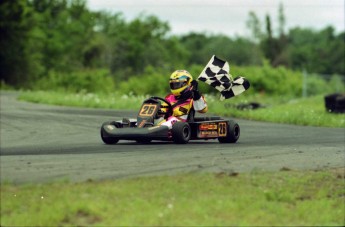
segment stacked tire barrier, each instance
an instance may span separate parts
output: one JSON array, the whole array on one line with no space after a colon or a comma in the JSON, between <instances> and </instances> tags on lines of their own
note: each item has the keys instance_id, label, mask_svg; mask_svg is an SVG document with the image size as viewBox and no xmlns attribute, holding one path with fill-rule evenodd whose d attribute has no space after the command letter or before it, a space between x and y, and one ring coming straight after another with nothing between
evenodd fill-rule
<instances>
[{"instance_id":1,"label":"stacked tire barrier","mask_svg":"<svg viewBox=\"0 0 345 227\"><path fill-rule=\"evenodd\" d=\"M333 93L335 94L330 94L324 97L325 101L325 106L327 111L331 113L345 113L345 92L344 94L338 93Z\"/></svg>"}]
</instances>

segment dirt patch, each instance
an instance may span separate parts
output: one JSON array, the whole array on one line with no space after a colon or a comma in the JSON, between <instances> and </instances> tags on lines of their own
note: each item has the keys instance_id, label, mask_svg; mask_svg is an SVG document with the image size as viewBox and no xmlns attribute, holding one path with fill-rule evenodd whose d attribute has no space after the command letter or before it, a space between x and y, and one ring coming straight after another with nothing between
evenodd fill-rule
<instances>
[{"instance_id":1,"label":"dirt patch","mask_svg":"<svg viewBox=\"0 0 345 227\"><path fill-rule=\"evenodd\" d=\"M78 210L75 214L64 218L64 219L61 224L63 225L74 224L72 225L83 226L87 226L95 224L100 222L101 220L101 218L93 214L91 214L88 212L82 210Z\"/></svg>"},{"instance_id":2,"label":"dirt patch","mask_svg":"<svg viewBox=\"0 0 345 227\"><path fill-rule=\"evenodd\" d=\"M332 168L330 171L334 174L335 174L337 178L341 179L345 179L345 167L341 167L339 168Z\"/></svg>"}]
</instances>

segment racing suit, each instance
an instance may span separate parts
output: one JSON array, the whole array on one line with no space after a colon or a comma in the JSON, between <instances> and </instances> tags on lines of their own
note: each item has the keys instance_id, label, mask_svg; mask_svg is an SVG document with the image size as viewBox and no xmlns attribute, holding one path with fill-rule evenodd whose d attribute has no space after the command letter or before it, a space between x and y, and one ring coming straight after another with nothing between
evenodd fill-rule
<instances>
[{"instance_id":1,"label":"racing suit","mask_svg":"<svg viewBox=\"0 0 345 227\"><path fill-rule=\"evenodd\" d=\"M207 104L203 96L202 97L198 91L193 91L194 95L186 99L184 99L178 98L172 94L167 95L165 98L172 106L173 108L173 112L171 116L170 116L166 119L158 123L158 125L165 125L169 127L169 129L171 129L173 124L178 121L181 121L186 122L189 114L192 109L200 113L206 113L208 109ZM167 108L163 105L162 109L163 108Z\"/></svg>"}]
</instances>

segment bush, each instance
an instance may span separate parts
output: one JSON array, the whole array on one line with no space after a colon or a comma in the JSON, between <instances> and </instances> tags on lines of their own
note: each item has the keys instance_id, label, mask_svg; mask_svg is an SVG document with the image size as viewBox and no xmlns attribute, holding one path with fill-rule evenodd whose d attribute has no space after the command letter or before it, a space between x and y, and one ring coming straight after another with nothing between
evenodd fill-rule
<instances>
[{"instance_id":1,"label":"bush","mask_svg":"<svg viewBox=\"0 0 345 227\"><path fill-rule=\"evenodd\" d=\"M0 90L13 90L15 89L11 86L7 84L6 84L4 80L1 80L0 83Z\"/></svg>"},{"instance_id":2,"label":"bush","mask_svg":"<svg viewBox=\"0 0 345 227\"><path fill-rule=\"evenodd\" d=\"M178 69L184 69L182 68L178 68L170 70L171 69L158 69L150 66L145 69L144 74L130 77L127 81L120 82L119 89L122 93L128 94L139 95L156 95L163 96L167 95L170 91L169 84L169 79L172 72ZM204 66L198 65L193 65L185 69L190 72L194 79L198 77ZM199 90L205 93L212 93L217 92L215 89L204 83L200 82L199 85Z\"/></svg>"},{"instance_id":3,"label":"bush","mask_svg":"<svg viewBox=\"0 0 345 227\"><path fill-rule=\"evenodd\" d=\"M66 74L67 73L62 73L51 71L48 76L43 78L37 82L34 88L40 90L46 90L76 92L90 92L109 93L115 90L115 84L108 70L84 70L82 71L77 71Z\"/></svg>"},{"instance_id":4,"label":"bush","mask_svg":"<svg viewBox=\"0 0 345 227\"><path fill-rule=\"evenodd\" d=\"M247 91L251 93L251 94L262 93L279 96L281 95L294 97L298 96L302 94L302 74L299 72L295 72L287 69L283 67L274 68L270 66L266 61L262 66L233 67L232 74L234 77L239 75L247 78L251 84L251 88Z\"/></svg>"},{"instance_id":5,"label":"bush","mask_svg":"<svg viewBox=\"0 0 345 227\"><path fill-rule=\"evenodd\" d=\"M249 80L251 87L245 94L251 95L262 94L292 98L302 96L303 81L304 77L302 72L293 71L283 67L274 68L264 61L263 66L230 66L230 72L233 77L241 76L245 77ZM115 84L108 70L85 70L73 72L68 74L58 73L53 71L48 74L48 76L38 81L35 88L41 90L56 90L72 92L80 92L109 93L115 90ZM117 84L116 88L119 93L137 95L151 95L164 96L170 92L169 85L169 77L174 70L183 68L172 69L167 67L157 67L147 66L142 74L136 75L129 75L121 78L126 78ZM335 92L345 91L344 84L339 76L333 76L328 82L317 75L307 75L307 92L308 96ZM199 82L199 90L204 94L220 94L216 89L202 82ZM184 68L192 74L195 80L204 68L204 65L194 65ZM113 75L114 78L120 78L121 75Z\"/></svg>"},{"instance_id":6,"label":"bush","mask_svg":"<svg viewBox=\"0 0 345 227\"><path fill-rule=\"evenodd\" d=\"M169 90L169 77L171 73L170 71L162 69L158 69L151 67L153 66L149 66L145 68L145 69L143 74L130 77L127 81L124 81L119 84L119 89L122 93L126 94L141 95L158 95L162 96L168 94Z\"/></svg>"},{"instance_id":7,"label":"bush","mask_svg":"<svg viewBox=\"0 0 345 227\"><path fill-rule=\"evenodd\" d=\"M332 75L329 82L329 86L331 90L328 92L334 92L345 93L345 76L343 75Z\"/></svg>"},{"instance_id":8,"label":"bush","mask_svg":"<svg viewBox=\"0 0 345 227\"><path fill-rule=\"evenodd\" d=\"M302 95L303 84L306 83L307 95L310 96L322 94L323 95L330 92L341 92L345 90L344 81L342 81L341 76L332 76L330 80L326 80L320 76L315 74L306 74L306 82L302 72L290 70L284 67L273 68L266 62L264 62L263 66L232 67L232 76L239 75L246 77L251 82L251 88L247 91L251 94L263 93L269 95L291 97L301 97Z\"/></svg>"}]
</instances>

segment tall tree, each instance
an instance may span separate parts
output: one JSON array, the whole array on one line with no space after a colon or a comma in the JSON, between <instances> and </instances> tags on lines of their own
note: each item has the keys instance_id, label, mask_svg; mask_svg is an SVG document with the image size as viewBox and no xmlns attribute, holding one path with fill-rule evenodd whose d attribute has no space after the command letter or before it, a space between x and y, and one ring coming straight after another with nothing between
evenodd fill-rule
<instances>
[{"instance_id":1,"label":"tall tree","mask_svg":"<svg viewBox=\"0 0 345 227\"><path fill-rule=\"evenodd\" d=\"M265 18L266 24L266 33L265 38L262 42L261 45L265 56L270 62L272 64L275 58L276 54L276 43L273 36L272 32L271 21L270 16L267 14Z\"/></svg>"},{"instance_id":2,"label":"tall tree","mask_svg":"<svg viewBox=\"0 0 345 227\"><path fill-rule=\"evenodd\" d=\"M45 57L43 64L46 70L69 71L83 66L84 56L93 37L94 31L93 32L94 25L93 14L89 12L86 6L86 2L83 0L70 1L64 0L33 0L32 3L33 7L39 14L39 26L45 35L43 42L43 49L42 51Z\"/></svg>"},{"instance_id":3,"label":"tall tree","mask_svg":"<svg viewBox=\"0 0 345 227\"><path fill-rule=\"evenodd\" d=\"M261 28L261 24L260 21L257 16L253 11L250 11L249 14L248 18L246 22L247 27L251 32L252 39L255 43L259 43L263 38L263 33Z\"/></svg>"},{"instance_id":4,"label":"tall tree","mask_svg":"<svg viewBox=\"0 0 345 227\"><path fill-rule=\"evenodd\" d=\"M283 11L283 6L284 5L280 4L278 15L278 19L279 25L278 30L279 36L275 38L272 28L271 20L269 15L266 15L266 34L265 38L261 41L261 46L266 58L269 60L272 66L277 66L282 65L289 66L290 62L289 61L289 53L287 50L287 43L288 41L286 36L284 32L285 17Z\"/></svg>"},{"instance_id":5,"label":"tall tree","mask_svg":"<svg viewBox=\"0 0 345 227\"><path fill-rule=\"evenodd\" d=\"M279 3L278 16L278 25L279 23L278 31L278 35L281 36L279 37L284 36L285 32L284 29L285 31L285 25L286 21L284 13L284 7L282 3L282 2Z\"/></svg>"},{"instance_id":6,"label":"tall tree","mask_svg":"<svg viewBox=\"0 0 345 227\"><path fill-rule=\"evenodd\" d=\"M278 50L273 63L274 66L279 65L283 65L288 67L290 66L289 53L287 48L288 42L288 38L285 33L285 27L286 21L284 13L284 7L282 3L280 1L278 12L278 35L277 46Z\"/></svg>"},{"instance_id":7,"label":"tall tree","mask_svg":"<svg viewBox=\"0 0 345 227\"><path fill-rule=\"evenodd\" d=\"M296 69L305 69L309 72L328 74L337 73L345 75L344 64L345 59L344 54L345 45L344 32L335 36L333 27L327 27L319 32L309 29L297 28L291 29L288 35L289 39L289 50L292 67Z\"/></svg>"},{"instance_id":8,"label":"tall tree","mask_svg":"<svg viewBox=\"0 0 345 227\"><path fill-rule=\"evenodd\" d=\"M42 57L41 53L39 52L40 46L39 40L41 35L37 29L35 12L32 9L27 3L27 1L20 1L4 0L0 2L0 73L1 80L4 80L7 84L22 86L27 85L42 72L42 68L40 65L40 61Z\"/></svg>"}]
</instances>

